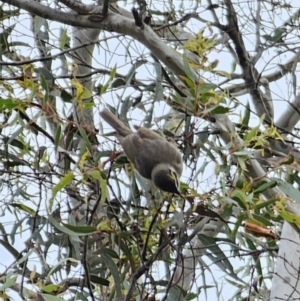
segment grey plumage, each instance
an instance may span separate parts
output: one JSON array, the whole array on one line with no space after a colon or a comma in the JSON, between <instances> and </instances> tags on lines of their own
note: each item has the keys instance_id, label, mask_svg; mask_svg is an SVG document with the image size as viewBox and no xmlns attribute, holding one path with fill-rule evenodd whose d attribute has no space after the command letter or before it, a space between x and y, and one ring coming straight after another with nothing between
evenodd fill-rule
<instances>
[{"instance_id":1,"label":"grey plumage","mask_svg":"<svg viewBox=\"0 0 300 301\"><path fill-rule=\"evenodd\" d=\"M174 193L180 194L178 189L179 183L179 179L182 173L182 160L181 155L176 146L154 131L141 127L136 127L137 131L134 132L126 126L114 115L108 110L108 109L104 109L100 114L103 119L115 129L117 133L116 136L123 147L124 151L130 162L134 164L135 168L142 177L152 180L156 186L162 190Z\"/></svg>"}]
</instances>

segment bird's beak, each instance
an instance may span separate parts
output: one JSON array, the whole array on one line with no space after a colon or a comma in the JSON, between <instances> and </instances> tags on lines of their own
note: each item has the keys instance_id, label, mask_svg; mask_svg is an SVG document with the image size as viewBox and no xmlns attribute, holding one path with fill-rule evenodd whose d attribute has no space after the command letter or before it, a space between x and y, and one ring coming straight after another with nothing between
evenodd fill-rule
<instances>
[{"instance_id":1,"label":"bird's beak","mask_svg":"<svg viewBox=\"0 0 300 301\"><path fill-rule=\"evenodd\" d=\"M180 184L178 178L177 173L173 171L171 171L171 177L173 178L175 185L177 189L176 195L177 194L179 195L182 196L178 188Z\"/></svg>"}]
</instances>

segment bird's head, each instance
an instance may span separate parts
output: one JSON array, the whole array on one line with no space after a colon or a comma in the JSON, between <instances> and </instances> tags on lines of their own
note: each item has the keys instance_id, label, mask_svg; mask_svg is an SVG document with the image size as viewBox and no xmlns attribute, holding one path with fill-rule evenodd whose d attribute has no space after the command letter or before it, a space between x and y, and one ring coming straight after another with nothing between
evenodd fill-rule
<instances>
[{"instance_id":1,"label":"bird's head","mask_svg":"<svg viewBox=\"0 0 300 301\"><path fill-rule=\"evenodd\" d=\"M174 193L180 195L181 195L178 188L179 186L179 180L178 175L174 168L168 164L166 163L162 163L155 166L152 171L151 178L155 185L160 189L164 191Z\"/></svg>"}]
</instances>

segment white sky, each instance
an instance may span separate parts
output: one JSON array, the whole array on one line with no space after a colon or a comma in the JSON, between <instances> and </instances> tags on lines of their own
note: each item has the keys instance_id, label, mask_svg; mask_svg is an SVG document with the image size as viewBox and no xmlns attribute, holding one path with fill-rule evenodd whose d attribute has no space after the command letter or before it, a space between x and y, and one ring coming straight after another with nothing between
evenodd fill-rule
<instances>
[{"instance_id":1,"label":"white sky","mask_svg":"<svg viewBox=\"0 0 300 301\"><path fill-rule=\"evenodd\" d=\"M121 43L117 40L111 42L109 45L110 54L105 51L105 60L103 60L104 54L105 44L101 45L100 50L95 49L95 66L100 68L117 66L119 73L126 74L131 66L130 61L125 55L121 55L115 56L114 53L125 53L123 45L125 45L127 38L123 38ZM275 120L281 114L287 105L286 100L293 96L288 94L286 78L281 79L281 80L271 84L271 88L274 99L275 113ZM19 41L25 42L30 45L34 45L34 41L29 30L30 26L30 21L27 15L24 13L22 22L18 23L15 29L16 34L14 40L18 36ZM268 73L278 69L278 63L284 63L288 58L276 57L276 54L270 52L268 57L263 59L257 64L257 68L262 70L268 61L268 68L274 68L268 71ZM224 280L223 274L214 267L210 267L215 272L214 276L221 288L224 284L222 291L222 295L225 301L233 294L233 289ZM230 65L232 62L232 58L221 52L219 53L212 53L210 56L212 62L215 58L219 60L218 70L230 70ZM136 41L130 51L132 59L142 58L141 54L148 58L148 50L146 50ZM0 272L4 270L10 262L14 262L14 258L0 245L0 251L1 257L5 260L0 260ZM267 19L272 18L275 24L281 25L289 17L282 15L279 17L274 13L270 12L270 14L262 17ZM153 75L153 80L155 70L150 68L140 67L137 71L137 78ZM25 246L24 243L28 237L26 232L15 241L14 247L18 250L23 250ZM209 182L209 178L214 174L213 165L212 168L202 176L203 186L203 190L207 190ZM108 93L100 102L118 103L120 99L117 99L115 94ZM51 34L53 34L53 39L57 39L61 25L51 21ZM168 112L167 106L163 102L158 105L155 111L156 117ZM7 212L3 212L2 218L7 221L7 229L14 226L11 222L16 218ZM253 36L244 37L247 49L253 49ZM34 49L33 51L25 51L21 54L26 57L34 58L39 55ZM232 258L231 261L235 268L248 261L245 259L240 260ZM199 24L195 21L190 21L191 30L196 33L199 28ZM209 292L208 300L212 301L217 300L214 289L210 289ZM32 268L36 264L38 270L39 260L31 260L28 267ZM158 277L163 277L162 267L157 264ZM38 141L39 145L45 145L47 140L39 136ZM254 1L244 2L244 9L248 9L247 5L256 5ZM249 95L238 99L243 102L251 101ZM207 273L207 284L213 283L210 273ZM51 193L43 192L46 201L50 198ZM252 116L252 125L257 125L258 119ZM296 7L300 6L297 0L289 2ZM124 92L124 96L132 93L132 89L130 88ZM49 155L53 156L53 146L47 150ZM38 191L38 187L32 186L32 195ZM210 19L210 14L206 13L201 17ZM1 190L1 196L4 198L7 192ZM127 3L126 8L128 9L132 7L132 3ZM196 282L199 286L201 282L201 276ZM53 249L53 260L55 260L56 253ZM135 116L139 121L143 116ZM183 174L183 180L189 176ZM226 20L221 18L221 22L226 23ZM122 63L126 58L128 63ZM104 76L100 81L105 82ZM132 52L135 47L137 52ZM199 301L201 299L203 295L200 295ZM219 32L214 28L215 33ZM14 24L11 20L9 24ZM226 13L222 10L222 14Z\"/></svg>"}]
</instances>

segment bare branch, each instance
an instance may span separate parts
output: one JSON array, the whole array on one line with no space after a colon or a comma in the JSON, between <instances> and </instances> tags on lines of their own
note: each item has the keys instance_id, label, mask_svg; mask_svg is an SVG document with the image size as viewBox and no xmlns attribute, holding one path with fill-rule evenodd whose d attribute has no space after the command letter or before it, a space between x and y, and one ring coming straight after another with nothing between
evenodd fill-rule
<instances>
[{"instance_id":1,"label":"bare branch","mask_svg":"<svg viewBox=\"0 0 300 301\"><path fill-rule=\"evenodd\" d=\"M145 26L144 30L142 30L136 26L134 20L119 15L109 11L108 16L101 22L94 22L89 20L89 16L80 15L59 11L50 7L47 7L35 1L11 0L4 0L4 2L26 10L34 14L39 15L45 18L74 26L85 28L92 28L106 30L112 32L116 32L120 34L128 35L142 43L145 46L151 51L153 55L163 63L173 72L178 76L185 75L185 72L182 60L181 55L161 41L161 40L153 31L149 26ZM97 13L101 14L103 8L98 6L94 8L91 14ZM195 73L196 78L199 77Z\"/></svg>"},{"instance_id":2,"label":"bare branch","mask_svg":"<svg viewBox=\"0 0 300 301\"><path fill-rule=\"evenodd\" d=\"M234 43L235 47L243 73L243 77L246 85L246 88L249 89L249 92L252 97L253 102L259 116L265 114L265 120L268 122L272 122L273 118L274 118L273 113L274 112L272 100L268 101L263 97L262 93L259 88L258 77L255 75L259 73L255 69L255 68L251 63L250 57L248 53L244 44L243 39L238 27L238 23L236 13L232 4L230 0L226 0L225 2L227 9L227 16L228 26L226 31Z\"/></svg>"}]
</instances>

